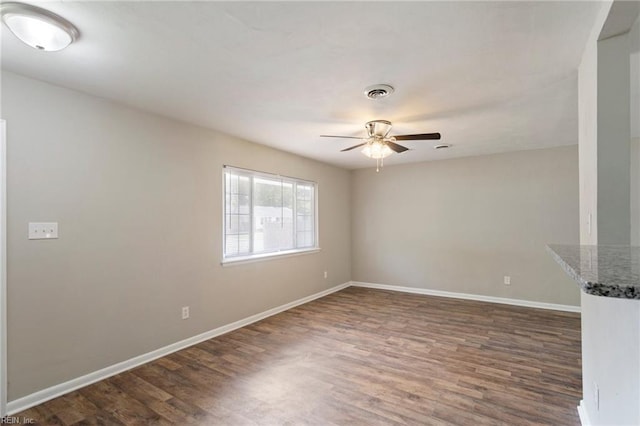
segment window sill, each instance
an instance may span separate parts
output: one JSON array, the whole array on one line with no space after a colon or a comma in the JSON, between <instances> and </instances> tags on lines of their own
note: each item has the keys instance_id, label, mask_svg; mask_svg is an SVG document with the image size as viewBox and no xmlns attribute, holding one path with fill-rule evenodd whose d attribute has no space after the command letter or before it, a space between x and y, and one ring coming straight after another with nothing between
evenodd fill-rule
<instances>
[{"instance_id":1,"label":"window sill","mask_svg":"<svg viewBox=\"0 0 640 426\"><path fill-rule=\"evenodd\" d=\"M240 264L251 263L263 261L279 259L283 258L316 253L321 251L321 248L317 247L315 248L297 250L292 250L269 253L253 255L249 256L235 257L227 259L223 259L221 262L222 266L232 266Z\"/></svg>"}]
</instances>

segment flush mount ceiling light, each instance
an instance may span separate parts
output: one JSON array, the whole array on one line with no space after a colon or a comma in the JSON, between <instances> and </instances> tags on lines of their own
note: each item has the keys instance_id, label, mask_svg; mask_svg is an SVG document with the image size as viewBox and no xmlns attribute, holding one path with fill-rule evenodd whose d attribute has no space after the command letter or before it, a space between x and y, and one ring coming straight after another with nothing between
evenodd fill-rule
<instances>
[{"instance_id":1,"label":"flush mount ceiling light","mask_svg":"<svg viewBox=\"0 0 640 426\"><path fill-rule=\"evenodd\" d=\"M57 51L65 48L79 37L79 32L75 26L63 18L53 13L41 8L35 6L19 3L5 3L0 6L3 21L14 35L24 43L36 49L46 51Z\"/></svg>"}]
</instances>

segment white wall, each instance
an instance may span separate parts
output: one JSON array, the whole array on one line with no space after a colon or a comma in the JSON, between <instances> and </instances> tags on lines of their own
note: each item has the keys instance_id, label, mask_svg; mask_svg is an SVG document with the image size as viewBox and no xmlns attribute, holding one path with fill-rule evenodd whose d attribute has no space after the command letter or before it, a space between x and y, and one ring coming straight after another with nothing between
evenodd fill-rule
<instances>
[{"instance_id":1,"label":"white wall","mask_svg":"<svg viewBox=\"0 0 640 426\"><path fill-rule=\"evenodd\" d=\"M576 146L564 147L385 167L377 174L374 168L352 171L352 280L367 282L560 304L579 305L579 288L555 263L545 250L545 245L551 243L578 244L578 155ZM502 279L506 275L511 276L511 286L505 286Z\"/></svg>"},{"instance_id":2,"label":"white wall","mask_svg":"<svg viewBox=\"0 0 640 426\"><path fill-rule=\"evenodd\" d=\"M215 132L141 112L104 100L5 72L2 81L2 111L7 121L8 159L8 363L9 401L31 393L351 280L349 171L251 143ZM228 164L317 181L319 194L319 235L322 251L318 253L222 268L222 164ZM59 221L59 240L27 241L28 221ZM191 307L191 319L180 320L180 307ZM329 278L323 279L323 270L328 270Z\"/></svg>"},{"instance_id":3,"label":"white wall","mask_svg":"<svg viewBox=\"0 0 640 426\"><path fill-rule=\"evenodd\" d=\"M583 391L583 407L587 413L589 424L608 426L635 426L640 424L640 301L595 296L582 293L581 300L582 309ZM596 386L599 390L599 404L596 400Z\"/></svg>"}]
</instances>

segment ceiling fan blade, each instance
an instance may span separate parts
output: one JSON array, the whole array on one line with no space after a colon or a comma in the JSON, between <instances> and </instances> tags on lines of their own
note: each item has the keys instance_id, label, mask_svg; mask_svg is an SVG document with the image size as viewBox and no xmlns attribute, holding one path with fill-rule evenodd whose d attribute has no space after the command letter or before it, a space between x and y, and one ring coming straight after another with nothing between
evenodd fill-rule
<instances>
[{"instance_id":1,"label":"ceiling fan blade","mask_svg":"<svg viewBox=\"0 0 640 426\"><path fill-rule=\"evenodd\" d=\"M341 150L341 152L349 151L356 148L366 145L366 141L365 143L360 144Z\"/></svg>"},{"instance_id":2,"label":"ceiling fan blade","mask_svg":"<svg viewBox=\"0 0 640 426\"><path fill-rule=\"evenodd\" d=\"M409 149L401 145L394 143L395 142L386 141L386 145L389 146L390 149L397 153L401 153L408 150Z\"/></svg>"},{"instance_id":3,"label":"ceiling fan blade","mask_svg":"<svg viewBox=\"0 0 640 426\"><path fill-rule=\"evenodd\" d=\"M423 134L403 135L394 135L395 139L399 141L404 140L437 140L441 139L441 134L439 133L427 133Z\"/></svg>"},{"instance_id":4,"label":"ceiling fan blade","mask_svg":"<svg viewBox=\"0 0 640 426\"><path fill-rule=\"evenodd\" d=\"M320 137L340 138L358 139L359 139L361 140L365 138L357 137L344 136L328 135L320 135Z\"/></svg>"}]
</instances>

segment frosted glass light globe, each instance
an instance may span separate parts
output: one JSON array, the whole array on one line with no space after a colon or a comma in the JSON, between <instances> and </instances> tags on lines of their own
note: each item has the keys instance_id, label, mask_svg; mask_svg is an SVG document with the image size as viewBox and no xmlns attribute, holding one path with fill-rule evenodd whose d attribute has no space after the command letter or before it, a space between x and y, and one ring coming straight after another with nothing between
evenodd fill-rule
<instances>
[{"instance_id":1,"label":"frosted glass light globe","mask_svg":"<svg viewBox=\"0 0 640 426\"><path fill-rule=\"evenodd\" d=\"M15 36L26 44L37 49L47 51L58 51L65 48L75 40L79 34L76 28L66 20L48 11L34 6L17 3L6 3L1 5L2 19L5 24Z\"/></svg>"},{"instance_id":2,"label":"frosted glass light globe","mask_svg":"<svg viewBox=\"0 0 640 426\"><path fill-rule=\"evenodd\" d=\"M373 142L368 144L363 148L361 152L366 156L370 158L376 159L380 159L385 158L392 154L393 152L387 145L382 142L378 141Z\"/></svg>"}]
</instances>

